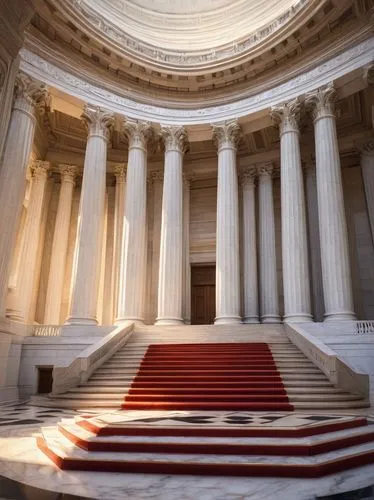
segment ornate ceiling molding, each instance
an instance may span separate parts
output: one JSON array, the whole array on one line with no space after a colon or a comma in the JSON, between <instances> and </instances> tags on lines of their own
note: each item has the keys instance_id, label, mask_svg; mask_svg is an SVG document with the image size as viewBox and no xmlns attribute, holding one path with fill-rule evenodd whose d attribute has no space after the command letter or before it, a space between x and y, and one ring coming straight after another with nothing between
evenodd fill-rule
<instances>
[{"instance_id":1,"label":"ornate ceiling molding","mask_svg":"<svg viewBox=\"0 0 374 500\"><path fill-rule=\"evenodd\" d=\"M251 32L244 26L250 26L255 12L249 1L235 1L220 9L213 9L205 13L179 15L159 13L124 0L114 0L101 2L92 2L92 0L52 0L54 6L82 30L99 39L111 42L122 55L143 64L147 61L150 66L165 69L181 70L204 69L246 54L290 25L295 29L320 6L320 0L295 0L291 6L289 0L284 11L280 11L280 7L276 8L277 15ZM223 44L219 41L225 36L222 23L232 31L232 39ZM166 31L169 35L169 47L162 46L159 36ZM194 46L194 39L198 33L203 46L199 51L197 43L194 50L188 50L187 46ZM183 48L176 43L178 37L188 41ZM144 38L152 30L154 43L148 42ZM214 32L217 41L214 46L212 34ZM130 28L133 24L133 35ZM238 29L242 23L243 29ZM209 38L209 44L204 48ZM217 36L221 32L221 37Z\"/></svg>"},{"instance_id":2,"label":"ornate ceiling molding","mask_svg":"<svg viewBox=\"0 0 374 500\"><path fill-rule=\"evenodd\" d=\"M21 60L20 67L25 73L84 101L107 109L133 119L144 120L170 125L179 124L179 125L208 124L245 116L303 95L371 62L374 49L374 37L371 37L325 62L279 85L257 94L231 103L193 109L181 109L177 107L165 107L141 103L119 94L121 89L114 93L84 80L47 61L26 49L21 50Z\"/></svg>"}]
</instances>

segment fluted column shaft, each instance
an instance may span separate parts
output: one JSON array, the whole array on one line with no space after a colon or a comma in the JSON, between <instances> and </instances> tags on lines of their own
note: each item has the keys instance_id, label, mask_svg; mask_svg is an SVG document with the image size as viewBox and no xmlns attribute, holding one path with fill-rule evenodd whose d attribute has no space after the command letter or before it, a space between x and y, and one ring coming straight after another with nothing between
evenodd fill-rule
<instances>
[{"instance_id":1,"label":"fluted column shaft","mask_svg":"<svg viewBox=\"0 0 374 500\"><path fill-rule=\"evenodd\" d=\"M113 318L117 318L117 313L119 289L121 258L121 252L123 231L125 215L126 185L126 179L127 169L124 164L115 165L115 171L114 171L116 180L115 191L114 227L114 245L113 254L112 275L113 297Z\"/></svg>"},{"instance_id":2,"label":"fluted column shaft","mask_svg":"<svg viewBox=\"0 0 374 500\"><path fill-rule=\"evenodd\" d=\"M282 234L282 260L284 303L284 320L290 322L302 322L311 321L310 285L309 280L307 236L304 190L300 151L298 121L300 109L298 98L285 104L272 108L272 116L275 122L279 124L280 130L281 170L281 212Z\"/></svg>"},{"instance_id":3,"label":"fluted column shaft","mask_svg":"<svg viewBox=\"0 0 374 500\"><path fill-rule=\"evenodd\" d=\"M75 185L75 178L77 171L77 167L69 165L60 165L61 184L52 247L51 258L47 289L44 320L44 324L53 324L55 325L60 323L60 311L64 284L66 261L71 214L74 187Z\"/></svg>"},{"instance_id":4,"label":"fluted column shaft","mask_svg":"<svg viewBox=\"0 0 374 500\"><path fill-rule=\"evenodd\" d=\"M26 182L26 169L29 159L33 142L37 111L42 112L47 95L46 88L25 75L21 74L16 78L15 99L10 120L0 173L0 232L1 236L0 241L0 317L4 317L8 287L8 283L19 220L21 212Z\"/></svg>"},{"instance_id":5,"label":"fluted column shaft","mask_svg":"<svg viewBox=\"0 0 374 500\"><path fill-rule=\"evenodd\" d=\"M36 277L38 251L40 240L40 234L42 219L46 184L50 163L38 160L33 162L32 167L32 183L29 203L26 218L23 242L21 254L19 274L20 278L16 288L15 310L11 311L9 315L12 319L26 323L32 323L34 319L31 315L31 308Z\"/></svg>"},{"instance_id":6,"label":"fluted column shaft","mask_svg":"<svg viewBox=\"0 0 374 500\"><path fill-rule=\"evenodd\" d=\"M215 324L235 324L241 322L240 313L240 287L239 264L240 255L239 250L239 218L238 195L238 186L236 160L236 151L240 136L240 128L235 120L224 124L214 126L214 137L218 150L218 173L216 251L216 313Z\"/></svg>"},{"instance_id":7,"label":"fluted column shaft","mask_svg":"<svg viewBox=\"0 0 374 500\"><path fill-rule=\"evenodd\" d=\"M260 289L261 323L280 323L276 260L275 229L273 191L273 186L272 179L273 167L271 163L265 163L258 166L259 225L259 256L260 262L259 266L260 274Z\"/></svg>"},{"instance_id":8,"label":"fluted column shaft","mask_svg":"<svg viewBox=\"0 0 374 500\"><path fill-rule=\"evenodd\" d=\"M127 181L124 222L121 253L121 261L118 304L118 312L117 323L129 320L142 323L144 319L144 309L146 266L146 239L147 217L146 207L147 189L147 142L151 132L150 124L143 122L126 121L125 130L129 140L129 148L127 172Z\"/></svg>"},{"instance_id":9,"label":"fluted column shaft","mask_svg":"<svg viewBox=\"0 0 374 500\"><path fill-rule=\"evenodd\" d=\"M72 293L69 316L66 322L68 324L74 324L97 325L97 310L103 242L103 234L105 210L107 145L109 138L109 129L113 122L113 115L97 107L85 106L82 117L88 129L88 137L85 158L78 221L77 244L75 252L72 282Z\"/></svg>"},{"instance_id":10,"label":"fluted column shaft","mask_svg":"<svg viewBox=\"0 0 374 500\"><path fill-rule=\"evenodd\" d=\"M191 276L190 253L190 183L191 185L190 179L185 177L183 183L183 263L183 281L184 285L183 310L183 319L186 324L191 324Z\"/></svg>"},{"instance_id":11,"label":"fluted column shaft","mask_svg":"<svg viewBox=\"0 0 374 500\"><path fill-rule=\"evenodd\" d=\"M165 144L165 159L161 227L160 256L158 292L158 309L157 324L178 324L183 323L182 312L182 302L183 290L182 286L183 264L183 155L187 147L187 135L183 127L163 127L161 131Z\"/></svg>"},{"instance_id":12,"label":"fluted column shaft","mask_svg":"<svg viewBox=\"0 0 374 500\"><path fill-rule=\"evenodd\" d=\"M325 320L350 320L355 319L353 303L347 229L345 214L340 161L333 102L335 94L334 88L331 84L307 95L306 100L307 105L313 108L315 136L317 189L318 195L319 223L323 283L325 306Z\"/></svg>"},{"instance_id":13,"label":"fluted column shaft","mask_svg":"<svg viewBox=\"0 0 374 500\"><path fill-rule=\"evenodd\" d=\"M243 211L243 274L244 296L244 314L243 323L258 323L258 293L257 270L256 222L255 187L255 180L257 172L255 167L250 167L243 171L241 179L242 183Z\"/></svg>"},{"instance_id":14,"label":"fluted column shaft","mask_svg":"<svg viewBox=\"0 0 374 500\"><path fill-rule=\"evenodd\" d=\"M372 239L374 244L374 140L364 145L361 152L361 170L363 179L366 201L367 208L371 231Z\"/></svg>"}]
</instances>

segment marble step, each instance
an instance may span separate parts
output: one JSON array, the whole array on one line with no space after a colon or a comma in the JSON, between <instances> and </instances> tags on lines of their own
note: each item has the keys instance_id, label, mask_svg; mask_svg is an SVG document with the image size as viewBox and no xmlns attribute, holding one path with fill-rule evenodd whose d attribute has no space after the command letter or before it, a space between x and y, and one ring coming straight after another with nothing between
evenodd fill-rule
<instances>
[{"instance_id":1,"label":"marble step","mask_svg":"<svg viewBox=\"0 0 374 500\"><path fill-rule=\"evenodd\" d=\"M42 435L37 437L37 443L40 449L49 455L61 468L93 470L110 470L114 472L131 472L195 474L220 475L242 475L246 476L257 475L307 477L315 477L360 465L372 463L374 455L374 443L370 442L351 447L319 454L315 456L268 456L259 454L255 455L225 455L215 454L210 455L187 453L106 452L87 451L77 447L56 428L42 428Z\"/></svg>"}]
</instances>

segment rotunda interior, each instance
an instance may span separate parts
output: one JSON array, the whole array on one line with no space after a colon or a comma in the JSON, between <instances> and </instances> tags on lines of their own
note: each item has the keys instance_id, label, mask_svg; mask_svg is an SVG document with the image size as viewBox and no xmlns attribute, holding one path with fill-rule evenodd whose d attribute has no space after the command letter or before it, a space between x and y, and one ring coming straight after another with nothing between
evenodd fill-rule
<instances>
[{"instance_id":1,"label":"rotunda interior","mask_svg":"<svg viewBox=\"0 0 374 500\"><path fill-rule=\"evenodd\" d=\"M287 498L301 498L295 478L329 475L305 486L310 498L372 486L374 449L371 435L374 371L374 0L15 0L0 2L0 344L0 407L8 416L20 404L38 433L43 411L64 411L76 421L58 423L57 414L35 439L19 444L30 472L29 487L44 489L39 465L75 470L64 485L60 479L48 489L87 498L100 498L110 470L119 474L107 498L119 498L129 471L147 474L137 485L139 498L147 497L147 487L157 490L156 498L183 498L169 491L185 473L187 498L237 498L229 476L243 476L237 483L245 494L257 491L256 475L293 478L287 483ZM311 453L319 429L309 430L312 420L328 426L328 414L333 420L321 458L292 467L294 457L281 439L288 436ZM19 469L8 472L9 457L0 438L0 478L20 482ZM223 470L218 494L202 481L200 489L192 483L196 475L216 475ZM251 437L260 438L264 456L249 461ZM271 434L264 419L274 417L277 441L269 452ZM146 421L140 440L133 449L126 440ZM241 459L228 459L227 454L240 455L235 436L249 446ZM101 425L121 443L100 442ZM218 433L188 428L196 424L222 428ZM170 473L178 476L163 486L155 476ZM196 455L185 460L173 457L189 450ZM208 440L206 451L199 449L198 435ZM183 431L174 429L177 418L184 418ZM271 462L270 456L278 451L285 459ZM355 481L348 475L350 467L358 467ZM347 480L335 488L339 472ZM343 439L339 456L334 439ZM93 470L101 471L89 488ZM266 497L276 488L267 482ZM207 461L216 448L217 462ZM236 417L238 429L228 431ZM6 418L4 426L19 425ZM157 444L156 435L168 438ZM100 449L108 455L99 460Z\"/></svg>"}]
</instances>

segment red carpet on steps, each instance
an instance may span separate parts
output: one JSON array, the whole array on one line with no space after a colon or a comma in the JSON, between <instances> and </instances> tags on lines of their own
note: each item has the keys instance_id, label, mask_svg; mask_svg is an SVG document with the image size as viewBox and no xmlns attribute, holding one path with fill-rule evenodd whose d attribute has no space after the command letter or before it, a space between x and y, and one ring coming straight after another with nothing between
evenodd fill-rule
<instances>
[{"instance_id":1,"label":"red carpet on steps","mask_svg":"<svg viewBox=\"0 0 374 500\"><path fill-rule=\"evenodd\" d=\"M149 410L208 410L289 411L294 409L289 402L288 397L269 347L266 343L212 343L210 344L154 344L149 346L122 406L123 409Z\"/></svg>"}]
</instances>

